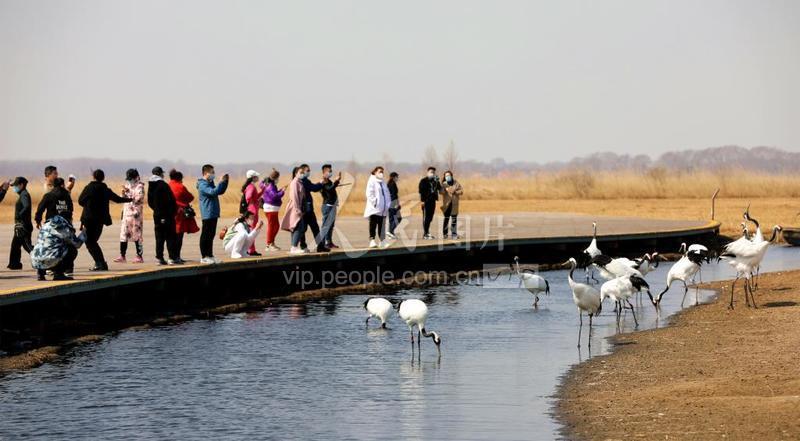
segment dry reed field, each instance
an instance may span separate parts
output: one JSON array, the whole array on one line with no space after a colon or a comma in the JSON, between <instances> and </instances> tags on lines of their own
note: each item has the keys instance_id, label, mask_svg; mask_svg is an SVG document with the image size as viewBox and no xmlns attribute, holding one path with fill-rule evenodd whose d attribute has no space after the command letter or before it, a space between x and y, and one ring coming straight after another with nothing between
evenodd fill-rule
<instances>
[{"instance_id":1,"label":"dry reed field","mask_svg":"<svg viewBox=\"0 0 800 441\"><path fill-rule=\"evenodd\" d=\"M738 235L743 212L748 203L752 203L751 214L762 222L765 230L775 224L786 226L795 225L800 207L800 176L772 175L742 171L712 172L677 172L660 169L652 169L645 173L631 171L590 173L584 170L533 173L529 176L516 175L489 177L477 175L456 177L466 189L461 204L462 215L481 212L570 212L586 214L629 216L669 219L710 219L711 196L718 187L720 192L716 202L716 219L722 222L722 234ZM339 215L362 215L365 198L364 191L367 175L345 175L343 182L353 183L340 189L340 197L344 201ZM231 185L222 199L223 217L232 218L237 214L241 188L244 178L231 178ZM401 175L399 186L406 210L416 210L416 188L421 175L411 176ZM15 195L11 192L0 206L0 223L12 223ZM43 182L37 181L28 186L36 206L43 193ZM78 214L77 197L86 181L78 181L73 194ZM195 179L186 178L185 183L191 192L195 193ZM121 189L121 181L108 181L109 186L117 192ZM121 207L112 205L112 213L119 213ZM285 178L280 185L289 181Z\"/></svg>"}]
</instances>

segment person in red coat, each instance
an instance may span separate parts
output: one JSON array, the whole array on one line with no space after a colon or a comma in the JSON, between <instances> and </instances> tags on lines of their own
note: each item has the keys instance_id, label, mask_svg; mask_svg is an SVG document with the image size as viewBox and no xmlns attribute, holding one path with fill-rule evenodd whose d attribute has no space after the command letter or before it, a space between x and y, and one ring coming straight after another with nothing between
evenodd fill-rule
<instances>
[{"instance_id":1,"label":"person in red coat","mask_svg":"<svg viewBox=\"0 0 800 441\"><path fill-rule=\"evenodd\" d=\"M189 204L194 200L194 197L183 184L183 174L179 171L172 169L169 174L170 180L169 185L174 195L178 209L176 214L175 221L177 237L176 246L179 259L183 243L184 233L192 234L199 231L194 215L186 216L187 208L192 211L189 213L194 213Z\"/></svg>"}]
</instances>

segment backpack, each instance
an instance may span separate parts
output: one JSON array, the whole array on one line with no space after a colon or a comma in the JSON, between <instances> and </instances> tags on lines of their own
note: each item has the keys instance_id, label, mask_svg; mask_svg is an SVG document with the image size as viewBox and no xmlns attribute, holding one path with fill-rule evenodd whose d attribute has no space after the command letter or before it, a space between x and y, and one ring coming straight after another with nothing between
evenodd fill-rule
<instances>
[{"instance_id":1,"label":"backpack","mask_svg":"<svg viewBox=\"0 0 800 441\"><path fill-rule=\"evenodd\" d=\"M238 222L234 222L234 223L225 229L224 234L220 234L223 236L222 237L223 246L227 246L227 245L232 239L236 234L235 227Z\"/></svg>"},{"instance_id":2,"label":"backpack","mask_svg":"<svg viewBox=\"0 0 800 441\"><path fill-rule=\"evenodd\" d=\"M239 213L240 215L246 213L248 210L248 205L249 205L246 199L245 193L243 192L240 200L239 209Z\"/></svg>"}]
</instances>

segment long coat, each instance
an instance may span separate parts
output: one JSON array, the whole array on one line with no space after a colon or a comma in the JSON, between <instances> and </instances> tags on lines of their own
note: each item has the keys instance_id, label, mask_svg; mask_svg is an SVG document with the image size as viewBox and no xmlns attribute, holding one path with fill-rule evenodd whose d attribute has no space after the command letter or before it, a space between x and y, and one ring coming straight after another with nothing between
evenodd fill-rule
<instances>
[{"instance_id":1,"label":"long coat","mask_svg":"<svg viewBox=\"0 0 800 441\"><path fill-rule=\"evenodd\" d=\"M453 206L449 214L452 216L458 215L459 209L459 201L462 194L463 196L463 189L460 183L454 179L452 184L447 184L446 181L442 184L441 190L442 198L442 202L441 209L443 213L447 211L448 207Z\"/></svg>"},{"instance_id":2,"label":"long coat","mask_svg":"<svg viewBox=\"0 0 800 441\"><path fill-rule=\"evenodd\" d=\"M370 215L386 216L391 203L391 196L388 188L386 184L383 180L378 179L375 175L371 175L366 186L366 200L364 214L364 218L372 216Z\"/></svg>"},{"instance_id":3,"label":"long coat","mask_svg":"<svg viewBox=\"0 0 800 441\"><path fill-rule=\"evenodd\" d=\"M303 206L305 198L311 195L306 196L304 185L299 178L295 177L291 182L288 188L288 193L289 197L286 206L286 210L281 221L281 229L287 231L292 232L303 217Z\"/></svg>"},{"instance_id":4,"label":"long coat","mask_svg":"<svg viewBox=\"0 0 800 441\"><path fill-rule=\"evenodd\" d=\"M199 228L195 218L187 218L184 214L185 210L194 199L194 195L190 193L183 183L173 180L168 183L176 201L177 209L175 217L176 233L187 233L192 234L198 232Z\"/></svg>"},{"instance_id":5,"label":"long coat","mask_svg":"<svg viewBox=\"0 0 800 441\"><path fill-rule=\"evenodd\" d=\"M145 188L144 183L139 179L133 182L125 182L122 197L127 197L133 200L123 205L120 238L121 242L131 241L136 242L142 241L143 235L143 215L145 196Z\"/></svg>"}]
</instances>

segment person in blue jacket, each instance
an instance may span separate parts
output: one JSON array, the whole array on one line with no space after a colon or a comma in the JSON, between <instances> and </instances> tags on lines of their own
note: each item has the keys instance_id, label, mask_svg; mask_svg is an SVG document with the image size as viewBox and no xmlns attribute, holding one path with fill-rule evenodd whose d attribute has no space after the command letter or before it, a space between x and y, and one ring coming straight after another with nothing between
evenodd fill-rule
<instances>
[{"instance_id":1,"label":"person in blue jacket","mask_svg":"<svg viewBox=\"0 0 800 441\"><path fill-rule=\"evenodd\" d=\"M220 216L220 207L219 196L225 193L227 189L229 180L229 175L225 174L218 185L214 184L215 172L213 165L207 164L202 167L202 178L197 181L197 188L199 195L199 203L202 221L201 233L200 237L201 263L218 263L221 261L213 256L213 242L217 227L217 223Z\"/></svg>"}]
</instances>

